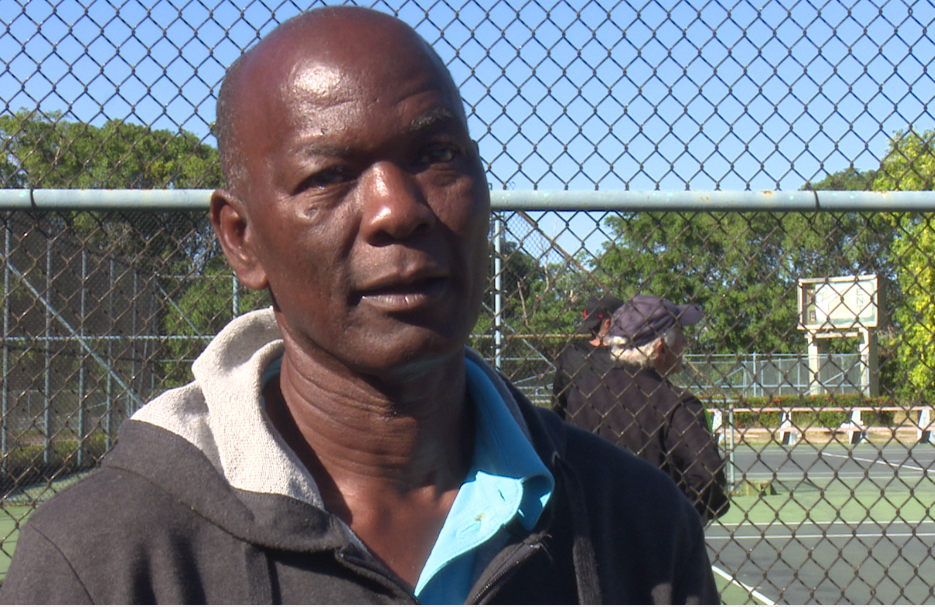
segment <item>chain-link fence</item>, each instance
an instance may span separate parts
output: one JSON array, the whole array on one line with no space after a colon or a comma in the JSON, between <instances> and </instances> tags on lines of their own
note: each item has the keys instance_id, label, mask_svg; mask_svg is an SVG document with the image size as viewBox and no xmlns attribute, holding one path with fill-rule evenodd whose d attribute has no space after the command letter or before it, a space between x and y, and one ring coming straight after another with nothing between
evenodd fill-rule
<instances>
[{"instance_id":1,"label":"chain-link fence","mask_svg":"<svg viewBox=\"0 0 935 607\"><path fill-rule=\"evenodd\" d=\"M684 369L671 379L701 399L723 458L731 508L706 528L710 554L727 603L925 603L935 600L935 574L931 427L935 377L935 226L931 201L912 213L880 203L865 210L787 211L780 202L734 210L717 209L700 198L696 209L654 211L652 205L498 205L491 231L491 286L471 343L538 404L552 408L555 364L568 342L582 342L581 315L589 295L650 293L704 308L704 320L690 328ZM376 3L414 26L443 55L461 89L493 190L517 195L526 191L607 191L778 190L896 191L933 189L933 80L935 5L926 3L566 2ZM172 211L151 206L105 211L35 206L2 214L3 284L0 570L15 548L18 529L39 503L81 475L110 448L120 422L154 395L190 379L190 361L231 317L269 302L239 287L224 263L202 210ZM220 181L213 135L214 97L225 67L245 48L301 7L161 2L154 5L0 1L1 188L179 189L216 187Z\"/></svg>"}]
</instances>

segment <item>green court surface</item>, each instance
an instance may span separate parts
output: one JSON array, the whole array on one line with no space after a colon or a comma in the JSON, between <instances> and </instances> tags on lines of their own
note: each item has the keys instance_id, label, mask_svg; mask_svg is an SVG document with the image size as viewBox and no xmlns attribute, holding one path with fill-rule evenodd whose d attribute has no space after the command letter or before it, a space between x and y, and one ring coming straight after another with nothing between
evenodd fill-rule
<instances>
[{"instance_id":1,"label":"green court surface","mask_svg":"<svg viewBox=\"0 0 935 607\"><path fill-rule=\"evenodd\" d=\"M778 480L764 485L768 487L767 493L732 497L731 508L723 517L708 527L706 533L710 545L723 545L712 542L712 538L764 534L766 529L775 530L781 527L797 529L804 525L827 528L834 524L853 528L869 523L885 528L895 523L903 523L914 526L923 521L931 521L935 503L935 481L925 477L901 480L898 475L887 478L873 479L826 479L814 482L803 478L791 482ZM715 576L725 604L773 604L769 598L736 579L736 571L729 571L725 565L715 562ZM770 542L761 542L757 550ZM795 558L790 555L783 558Z\"/></svg>"},{"instance_id":2,"label":"green court surface","mask_svg":"<svg viewBox=\"0 0 935 607\"><path fill-rule=\"evenodd\" d=\"M931 479L914 479L910 486L894 478L884 485L868 480L835 480L822 487L808 481L799 482L790 487L780 485L775 495L733 497L731 509L715 524L727 526L747 523L762 524L776 523L793 525L805 522L820 522L837 521L855 523L872 520L879 522L896 521L919 521L930 517L935 501L935 482Z\"/></svg>"},{"instance_id":3,"label":"green court surface","mask_svg":"<svg viewBox=\"0 0 935 607\"><path fill-rule=\"evenodd\" d=\"M0 582L5 578L16 544L19 531L35 508L31 504L36 503L40 504L89 474L91 472L83 472L60 479L56 479L51 483L38 483L13 493L0 503Z\"/></svg>"},{"instance_id":4,"label":"green court surface","mask_svg":"<svg viewBox=\"0 0 935 607\"><path fill-rule=\"evenodd\" d=\"M752 591L743 587L736 582L731 580L723 575L719 575L717 570L715 570L715 580L717 584L718 591L721 596L722 603L726 605L761 605L766 603L763 601L758 601Z\"/></svg>"},{"instance_id":5,"label":"green court surface","mask_svg":"<svg viewBox=\"0 0 935 607\"><path fill-rule=\"evenodd\" d=\"M0 550L0 580L4 579L8 570L13 552L15 548L20 526L24 523L29 514L32 512L33 508L28 506L16 506L4 505L2 511L0 511L0 540L2 540L2 550Z\"/></svg>"}]
</instances>

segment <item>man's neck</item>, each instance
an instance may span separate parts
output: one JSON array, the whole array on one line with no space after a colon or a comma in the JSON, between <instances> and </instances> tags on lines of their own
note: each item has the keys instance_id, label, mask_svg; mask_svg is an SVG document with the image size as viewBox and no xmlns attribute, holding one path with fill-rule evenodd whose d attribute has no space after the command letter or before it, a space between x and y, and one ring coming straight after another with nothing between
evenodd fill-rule
<instances>
[{"instance_id":1,"label":"man's neck","mask_svg":"<svg viewBox=\"0 0 935 607\"><path fill-rule=\"evenodd\" d=\"M470 466L474 442L473 410L466 395L465 362L463 356L454 357L423 376L390 388L373 381L338 375L287 347L279 383L272 382L266 394L268 413L273 423L316 480L327 509L342 520L403 580L414 585Z\"/></svg>"}]
</instances>

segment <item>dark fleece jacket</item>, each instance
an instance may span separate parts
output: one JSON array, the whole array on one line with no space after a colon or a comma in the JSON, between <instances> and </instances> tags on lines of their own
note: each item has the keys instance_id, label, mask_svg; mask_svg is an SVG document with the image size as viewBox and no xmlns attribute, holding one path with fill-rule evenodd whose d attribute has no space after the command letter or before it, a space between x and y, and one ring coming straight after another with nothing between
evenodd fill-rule
<instances>
[{"instance_id":1,"label":"dark fleece jacket","mask_svg":"<svg viewBox=\"0 0 935 607\"><path fill-rule=\"evenodd\" d=\"M35 513L22 532L11 568L0 592L0 602L13 603L415 603L413 592L357 541L342 522L312 502L286 495L236 489L208 452L163 427L135 419L123 425L118 447L106 458L100 471L56 497ZM706 552L700 518L669 478L650 465L595 436L566 425L553 414L533 406L504 382L501 387L519 413L534 446L555 477L556 487L549 505L532 533L511 525L509 538L474 584L469 601L477 603L714 603L719 601Z\"/></svg>"}]
</instances>

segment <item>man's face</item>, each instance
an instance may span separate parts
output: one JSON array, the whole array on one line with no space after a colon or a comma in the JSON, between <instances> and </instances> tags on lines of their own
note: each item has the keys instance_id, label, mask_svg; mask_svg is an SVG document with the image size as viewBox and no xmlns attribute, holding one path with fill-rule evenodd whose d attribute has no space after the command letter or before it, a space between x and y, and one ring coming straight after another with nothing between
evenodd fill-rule
<instances>
[{"instance_id":1,"label":"man's face","mask_svg":"<svg viewBox=\"0 0 935 607\"><path fill-rule=\"evenodd\" d=\"M264 280L252 280L252 287L270 286L286 340L325 363L377 375L400 370L415 372L460 352L476 320L486 283L489 197L483 171L460 108L460 98L421 47L398 31L369 31L350 27L312 36L292 31L261 56L263 62L246 92L250 123L241 130L242 150L250 179L245 192L248 235Z\"/></svg>"},{"instance_id":2,"label":"man's face","mask_svg":"<svg viewBox=\"0 0 935 607\"><path fill-rule=\"evenodd\" d=\"M687 344L687 340L680 325L676 324L670 330L675 335L671 345L664 344L661 355L656 359L656 367L660 374L665 375L676 373L682 369L684 351Z\"/></svg>"}]
</instances>

